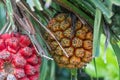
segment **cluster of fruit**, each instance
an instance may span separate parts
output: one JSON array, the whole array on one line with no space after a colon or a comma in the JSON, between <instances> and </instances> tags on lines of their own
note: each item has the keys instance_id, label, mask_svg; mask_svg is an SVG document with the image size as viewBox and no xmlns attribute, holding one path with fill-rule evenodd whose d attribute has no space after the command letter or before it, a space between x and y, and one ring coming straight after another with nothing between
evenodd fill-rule
<instances>
[{"instance_id":1,"label":"cluster of fruit","mask_svg":"<svg viewBox=\"0 0 120 80\"><path fill-rule=\"evenodd\" d=\"M57 39L61 45L67 53L69 57L66 57L66 56L61 48L53 37L51 37L47 32L45 38L48 43L49 44L51 48L50 52L54 59L58 64L59 66L69 68L79 68L83 67L86 63L90 62L92 58L92 49L93 35L92 31L88 25L87 24L83 24L79 19L77 21L76 19L75 26L74 34L72 28L71 29L72 24L72 19L68 14L62 13L60 14L59 14L50 20L50 21L47 27L54 35Z\"/></svg>"},{"instance_id":2,"label":"cluster of fruit","mask_svg":"<svg viewBox=\"0 0 120 80\"><path fill-rule=\"evenodd\" d=\"M59 66L69 68L82 68L87 63L91 61L92 57L92 48L93 36L92 31L88 25L87 24L83 24L78 18L75 23L75 27L74 34L71 27L72 25L72 19L68 14L63 13L59 14L50 20L50 21L47 27L54 35L65 51L67 53L68 57L65 55L63 51L54 38L49 35L47 31L45 37L45 38L51 48L50 52L54 59L57 63ZM39 70L41 62L40 56L38 56L33 45L30 40L28 36L20 34L20 33L6 33L0 35L0 80L23 80L38 80L39 76Z\"/></svg>"},{"instance_id":3,"label":"cluster of fruit","mask_svg":"<svg viewBox=\"0 0 120 80\"><path fill-rule=\"evenodd\" d=\"M0 80L38 80L39 76L39 69L41 61L40 57L37 54L28 36L19 34L20 33L9 33L11 34L6 33L1 35L0 36Z\"/></svg>"}]
</instances>

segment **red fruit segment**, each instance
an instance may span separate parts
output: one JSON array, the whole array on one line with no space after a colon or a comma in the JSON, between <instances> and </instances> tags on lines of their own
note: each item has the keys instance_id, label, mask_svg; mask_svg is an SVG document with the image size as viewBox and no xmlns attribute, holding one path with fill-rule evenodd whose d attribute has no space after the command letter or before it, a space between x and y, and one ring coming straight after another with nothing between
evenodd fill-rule
<instances>
[{"instance_id":1,"label":"red fruit segment","mask_svg":"<svg viewBox=\"0 0 120 80\"><path fill-rule=\"evenodd\" d=\"M26 35L22 35L18 33L11 33L9 34L8 33L0 35L0 80L30 80L30 77L34 76L33 77L32 79L31 77L31 80L36 80L38 76L34 77L36 74L37 73L39 73L39 69L41 61L39 56L37 56L37 54L32 44L29 39Z\"/></svg>"},{"instance_id":2,"label":"red fruit segment","mask_svg":"<svg viewBox=\"0 0 120 80\"><path fill-rule=\"evenodd\" d=\"M10 34L6 33L4 34L3 35L2 33L1 38L5 40L11 38Z\"/></svg>"},{"instance_id":3,"label":"red fruit segment","mask_svg":"<svg viewBox=\"0 0 120 80\"><path fill-rule=\"evenodd\" d=\"M17 51L14 49L13 49L9 46L8 45L7 50L10 52L16 54Z\"/></svg>"},{"instance_id":4,"label":"red fruit segment","mask_svg":"<svg viewBox=\"0 0 120 80\"><path fill-rule=\"evenodd\" d=\"M5 48L4 40L2 39L0 39L0 50L6 49Z\"/></svg>"},{"instance_id":5,"label":"red fruit segment","mask_svg":"<svg viewBox=\"0 0 120 80\"><path fill-rule=\"evenodd\" d=\"M0 70L3 66L4 62L1 58L0 61Z\"/></svg>"},{"instance_id":6,"label":"red fruit segment","mask_svg":"<svg viewBox=\"0 0 120 80\"><path fill-rule=\"evenodd\" d=\"M36 70L36 72L39 72L40 68L40 65L39 64L34 66Z\"/></svg>"},{"instance_id":7,"label":"red fruit segment","mask_svg":"<svg viewBox=\"0 0 120 80\"><path fill-rule=\"evenodd\" d=\"M23 47L29 46L31 42L30 41L30 40L27 36L23 35L21 36L20 37L20 46Z\"/></svg>"},{"instance_id":8,"label":"red fruit segment","mask_svg":"<svg viewBox=\"0 0 120 80\"><path fill-rule=\"evenodd\" d=\"M19 51L23 56L28 57L32 55L32 49L30 47L27 47L23 48Z\"/></svg>"},{"instance_id":9,"label":"red fruit segment","mask_svg":"<svg viewBox=\"0 0 120 80\"><path fill-rule=\"evenodd\" d=\"M10 53L8 51L4 50L0 52L0 59L4 59L5 60L10 58Z\"/></svg>"},{"instance_id":10,"label":"red fruit segment","mask_svg":"<svg viewBox=\"0 0 120 80\"><path fill-rule=\"evenodd\" d=\"M41 64L41 59L42 58L38 57L38 63Z\"/></svg>"},{"instance_id":11,"label":"red fruit segment","mask_svg":"<svg viewBox=\"0 0 120 80\"><path fill-rule=\"evenodd\" d=\"M20 38L20 33L16 33L12 32L11 35L11 37L15 37Z\"/></svg>"},{"instance_id":12,"label":"red fruit segment","mask_svg":"<svg viewBox=\"0 0 120 80\"><path fill-rule=\"evenodd\" d=\"M35 67L34 67L31 65L27 64L25 67L25 73L28 75L34 75L36 71Z\"/></svg>"},{"instance_id":13,"label":"red fruit segment","mask_svg":"<svg viewBox=\"0 0 120 80\"><path fill-rule=\"evenodd\" d=\"M26 63L26 60L20 55L16 55L13 60L14 66L19 67L24 67Z\"/></svg>"},{"instance_id":14,"label":"red fruit segment","mask_svg":"<svg viewBox=\"0 0 120 80\"><path fill-rule=\"evenodd\" d=\"M11 38L6 40L5 42L7 46L11 46L9 47L16 50L17 49L19 45L19 41L18 38L14 37Z\"/></svg>"},{"instance_id":15,"label":"red fruit segment","mask_svg":"<svg viewBox=\"0 0 120 80\"><path fill-rule=\"evenodd\" d=\"M35 55L37 53L34 47L33 46L32 51Z\"/></svg>"},{"instance_id":16,"label":"red fruit segment","mask_svg":"<svg viewBox=\"0 0 120 80\"><path fill-rule=\"evenodd\" d=\"M30 78L28 79L33 80L38 80L39 76L39 73L34 74L36 75L30 76Z\"/></svg>"},{"instance_id":17,"label":"red fruit segment","mask_svg":"<svg viewBox=\"0 0 120 80\"><path fill-rule=\"evenodd\" d=\"M35 54L26 60L28 61L26 62L30 62L29 63L34 65L38 63L38 59L36 55Z\"/></svg>"},{"instance_id":18,"label":"red fruit segment","mask_svg":"<svg viewBox=\"0 0 120 80\"><path fill-rule=\"evenodd\" d=\"M14 73L17 78L21 78L25 77L25 74L24 69L15 69L15 73Z\"/></svg>"},{"instance_id":19,"label":"red fruit segment","mask_svg":"<svg viewBox=\"0 0 120 80\"><path fill-rule=\"evenodd\" d=\"M29 80L29 78L27 77L25 77L20 79L18 80Z\"/></svg>"}]
</instances>

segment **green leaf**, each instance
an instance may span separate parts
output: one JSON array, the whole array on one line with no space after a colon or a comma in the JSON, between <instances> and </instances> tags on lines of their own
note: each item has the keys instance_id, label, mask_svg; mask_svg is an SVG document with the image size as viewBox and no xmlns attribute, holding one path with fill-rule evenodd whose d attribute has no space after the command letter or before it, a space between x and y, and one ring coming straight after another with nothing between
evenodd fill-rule
<instances>
[{"instance_id":1,"label":"green leaf","mask_svg":"<svg viewBox=\"0 0 120 80\"><path fill-rule=\"evenodd\" d=\"M47 73L48 69L48 60L44 58L43 57L42 64L40 74L40 80L46 80Z\"/></svg>"},{"instance_id":2,"label":"green leaf","mask_svg":"<svg viewBox=\"0 0 120 80\"><path fill-rule=\"evenodd\" d=\"M112 47L116 55L119 67L119 80L120 78L120 55L119 50L120 52L120 47L116 44L114 44L111 42Z\"/></svg>"},{"instance_id":3,"label":"green leaf","mask_svg":"<svg viewBox=\"0 0 120 80\"><path fill-rule=\"evenodd\" d=\"M71 80L77 80L77 69L71 69Z\"/></svg>"},{"instance_id":4,"label":"green leaf","mask_svg":"<svg viewBox=\"0 0 120 80\"><path fill-rule=\"evenodd\" d=\"M39 10L43 10L43 9L39 1L40 0L27 0L26 2L28 3L32 11L34 11L34 7L35 7Z\"/></svg>"},{"instance_id":5,"label":"green leaf","mask_svg":"<svg viewBox=\"0 0 120 80\"><path fill-rule=\"evenodd\" d=\"M119 77L119 70L117 69L119 69L116 57L113 50L111 46L109 45L107 49L106 54L107 63L104 63L104 46L105 36L101 35L100 51L100 56L95 58L97 69L96 67L97 73L98 78L103 77L104 79L105 80L120 80L118 79ZM87 65L86 70L87 73L92 77L96 77L95 66L93 60L91 63Z\"/></svg>"},{"instance_id":6,"label":"green leaf","mask_svg":"<svg viewBox=\"0 0 120 80\"><path fill-rule=\"evenodd\" d=\"M95 11L95 10L88 2L84 1L74 0L75 1L71 0L73 4L74 2L76 7L77 5L78 9L79 7L86 11L87 12L91 13L91 15L94 15Z\"/></svg>"},{"instance_id":7,"label":"green leaf","mask_svg":"<svg viewBox=\"0 0 120 80\"><path fill-rule=\"evenodd\" d=\"M50 76L49 80L55 80L55 62L53 61L51 61L51 71L50 69L51 73L50 71Z\"/></svg>"},{"instance_id":8,"label":"green leaf","mask_svg":"<svg viewBox=\"0 0 120 80\"><path fill-rule=\"evenodd\" d=\"M49 8L49 7L51 4L52 0L46 0L45 7L45 8Z\"/></svg>"},{"instance_id":9,"label":"green leaf","mask_svg":"<svg viewBox=\"0 0 120 80\"><path fill-rule=\"evenodd\" d=\"M59 5L60 4L67 9L71 11L77 15L78 15L85 20L90 24L93 25L93 19L88 15L86 13L79 9L71 3L69 1L65 0L56 0L54 1L58 1ZM72 6L72 7L71 8L71 6Z\"/></svg>"},{"instance_id":10,"label":"green leaf","mask_svg":"<svg viewBox=\"0 0 120 80\"><path fill-rule=\"evenodd\" d=\"M4 5L0 0L0 29L3 27L6 21L6 13Z\"/></svg>"},{"instance_id":11,"label":"green leaf","mask_svg":"<svg viewBox=\"0 0 120 80\"><path fill-rule=\"evenodd\" d=\"M6 3L7 10L8 16L10 20L10 22L13 28L14 26L15 28L13 17L13 11L12 7L11 0L7 0Z\"/></svg>"},{"instance_id":12,"label":"green leaf","mask_svg":"<svg viewBox=\"0 0 120 80\"><path fill-rule=\"evenodd\" d=\"M72 69L71 71L71 75L77 75L77 69Z\"/></svg>"},{"instance_id":13,"label":"green leaf","mask_svg":"<svg viewBox=\"0 0 120 80\"><path fill-rule=\"evenodd\" d=\"M107 7L111 10L109 11L112 11L112 4L110 0L105 0L104 3L106 6Z\"/></svg>"},{"instance_id":14,"label":"green leaf","mask_svg":"<svg viewBox=\"0 0 120 80\"><path fill-rule=\"evenodd\" d=\"M94 57L93 61L95 69L96 76L97 80L98 80L97 68L96 63L97 65L96 60Z\"/></svg>"},{"instance_id":15,"label":"green leaf","mask_svg":"<svg viewBox=\"0 0 120 80\"><path fill-rule=\"evenodd\" d=\"M43 10L43 9L39 0L33 0L34 3L36 8L39 10Z\"/></svg>"},{"instance_id":16,"label":"green leaf","mask_svg":"<svg viewBox=\"0 0 120 80\"><path fill-rule=\"evenodd\" d=\"M111 38L110 42L114 51L116 55L119 66L120 66L120 58L119 55L120 57L119 50L120 52L120 47L117 43L113 43L114 34L112 32L111 34Z\"/></svg>"},{"instance_id":17,"label":"green leaf","mask_svg":"<svg viewBox=\"0 0 120 80\"><path fill-rule=\"evenodd\" d=\"M96 7L99 8L106 17L111 18L113 15L112 11L105 6L100 0L91 0L91 2L93 2Z\"/></svg>"},{"instance_id":18,"label":"green leaf","mask_svg":"<svg viewBox=\"0 0 120 80\"><path fill-rule=\"evenodd\" d=\"M30 7L33 12L34 10L34 6L35 6L32 0L26 0L26 1Z\"/></svg>"},{"instance_id":19,"label":"green leaf","mask_svg":"<svg viewBox=\"0 0 120 80\"><path fill-rule=\"evenodd\" d=\"M120 0L110 0L112 4L114 4L120 6Z\"/></svg>"},{"instance_id":20,"label":"green leaf","mask_svg":"<svg viewBox=\"0 0 120 80\"><path fill-rule=\"evenodd\" d=\"M100 10L98 9L96 9L95 19L94 26L94 31L93 35L94 33L93 40L93 53L94 55L92 56L99 56L99 47L100 41L101 29L100 31L101 18L102 15Z\"/></svg>"}]
</instances>

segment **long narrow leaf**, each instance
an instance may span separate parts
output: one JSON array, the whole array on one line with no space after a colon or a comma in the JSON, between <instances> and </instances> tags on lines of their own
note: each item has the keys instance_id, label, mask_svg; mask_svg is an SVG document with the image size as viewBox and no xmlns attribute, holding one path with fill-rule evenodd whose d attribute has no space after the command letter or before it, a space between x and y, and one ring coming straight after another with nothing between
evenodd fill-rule
<instances>
[{"instance_id":1,"label":"long narrow leaf","mask_svg":"<svg viewBox=\"0 0 120 80\"><path fill-rule=\"evenodd\" d=\"M47 73L48 69L48 60L47 59L43 59L42 62L42 64L40 76L40 80L46 80Z\"/></svg>"},{"instance_id":2,"label":"long narrow leaf","mask_svg":"<svg viewBox=\"0 0 120 80\"><path fill-rule=\"evenodd\" d=\"M110 0L111 2L112 3L116 5L120 6L120 0Z\"/></svg>"},{"instance_id":3,"label":"long narrow leaf","mask_svg":"<svg viewBox=\"0 0 120 80\"><path fill-rule=\"evenodd\" d=\"M71 80L77 80L77 69L71 69Z\"/></svg>"},{"instance_id":4,"label":"long narrow leaf","mask_svg":"<svg viewBox=\"0 0 120 80\"><path fill-rule=\"evenodd\" d=\"M97 67L96 59L94 57L93 61L95 70L97 80L98 80L98 76Z\"/></svg>"},{"instance_id":5,"label":"long narrow leaf","mask_svg":"<svg viewBox=\"0 0 120 80\"><path fill-rule=\"evenodd\" d=\"M93 53L94 55L92 56L98 56L99 55L99 51L100 37L101 33L100 32L102 31L100 31L101 17L102 15L100 10L98 9L96 9L95 19L94 26L94 31L93 44Z\"/></svg>"},{"instance_id":6,"label":"long narrow leaf","mask_svg":"<svg viewBox=\"0 0 120 80\"><path fill-rule=\"evenodd\" d=\"M0 29L3 27L6 21L6 17L5 19L6 16L6 13L4 5L0 0Z\"/></svg>"},{"instance_id":7,"label":"long narrow leaf","mask_svg":"<svg viewBox=\"0 0 120 80\"><path fill-rule=\"evenodd\" d=\"M34 3L36 8L39 10L43 10L41 3L40 4L39 0L33 0Z\"/></svg>"},{"instance_id":8,"label":"long narrow leaf","mask_svg":"<svg viewBox=\"0 0 120 80\"><path fill-rule=\"evenodd\" d=\"M101 10L103 14L109 18L111 18L113 15L112 11L111 11L99 0L91 0L91 2L93 2L95 6Z\"/></svg>"},{"instance_id":9,"label":"long narrow leaf","mask_svg":"<svg viewBox=\"0 0 120 80\"><path fill-rule=\"evenodd\" d=\"M120 47L116 44L112 43L112 42L111 40L111 44L114 51L116 55L119 67L119 80L120 80L120 52L119 54L120 50Z\"/></svg>"},{"instance_id":10,"label":"long narrow leaf","mask_svg":"<svg viewBox=\"0 0 120 80\"><path fill-rule=\"evenodd\" d=\"M50 73L50 79L48 80L55 80L55 62L53 61L51 61L51 73L50 71L51 75Z\"/></svg>"},{"instance_id":11,"label":"long narrow leaf","mask_svg":"<svg viewBox=\"0 0 120 80\"><path fill-rule=\"evenodd\" d=\"M90 24L93 25L93 19L92 19L86 14L81 10L79 9L71 3L69 1L65 0L53 0L55 1L60 4L60 5L64 7L75 14L78 15L85 20Z\"/></svg>"},{"instance_id":12,"label":"long narrow leaf","mask_svg":"<svg viewBox=\"0 0 120 80\"><path fill-rule=\"evenodd\" d=\"M77 6L80 6L83 10L87 11L93 15L94 15L95 11L95 9L89 4L85 1L84 0L82 1L77 0L73 1L73 0L72 1L77 3L74 4L80 4Z\"/></svg>"},{"instance_id":13,"label":"long narrow leaf","mask_svg":"<svg viewBox=\"0 0 120 80\"><path fill-rule=\"evenodd\" d=\"M12 7L11 0L6 0L6 4L8 13L10 20L10 22L13 28L14 25L13 16L13 11Z\"/></svg>"},{"instance_id":14,"label":"long narrow leaf","mask_svg":"<svg viewBox=\"0 0 120 80\"><path fill-rule=\"evenodd\" d=\"M120 48L117 44L113 44L111 41L111 44L113 48L113 49L115 52L119 65L120 67L120 57L119 59L120 56L119 51L120 53Z\"/></svg>"}]
</instances>

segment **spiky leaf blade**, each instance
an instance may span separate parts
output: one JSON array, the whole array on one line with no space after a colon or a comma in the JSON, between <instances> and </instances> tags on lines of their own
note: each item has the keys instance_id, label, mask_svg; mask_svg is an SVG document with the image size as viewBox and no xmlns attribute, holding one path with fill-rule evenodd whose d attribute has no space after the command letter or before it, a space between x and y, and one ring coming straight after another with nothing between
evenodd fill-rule
<instances>
[{"instance_id":1,"label":"spiky leaf blade","mask_svg":"<svg viewBox=\"0 0 120 80\"><path fill-rule=\"evenodd\" d=\"M101 27L100 23L101 25L101 20L102 14L100 10L98 9L96 9L95 19L94 26L94 30L93 35L94 33L93 40L93 52L94 56L93 54L94 57L99 56L99 50L100 38L101 32L100 25Z\"/></svg>"}]
</instances>

